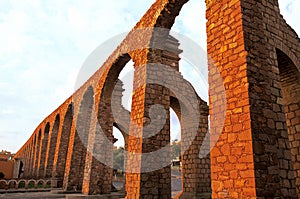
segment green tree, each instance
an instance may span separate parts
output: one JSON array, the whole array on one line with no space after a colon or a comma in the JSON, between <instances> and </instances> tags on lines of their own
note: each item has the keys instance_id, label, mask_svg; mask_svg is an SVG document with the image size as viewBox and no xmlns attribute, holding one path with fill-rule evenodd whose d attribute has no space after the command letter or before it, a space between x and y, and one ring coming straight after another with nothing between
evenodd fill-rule
<instances>
[{"instance_id":1,"label":"green tree","mask_svg":"<svg viewBox=\"0 0 300 199\"><path fill-rule=\"evenodd\" d=\"M117 169L125 171L124 170L124 148L122 147L118 147L120 148L114 149L113 153L114 157L114 169Z\"/></svg>"},{"instance_id":2,"label":"green tree","mask_svg":"<svg viewBox=\"0 0 300 199\"><path fill-rule=\"evenodd\" d=\"M171 146L171 153L172 159L177 159L175 158L180 157L181 151L181 141L179 141L176 139L172 141Z\"/></svg>"}]
</instances>

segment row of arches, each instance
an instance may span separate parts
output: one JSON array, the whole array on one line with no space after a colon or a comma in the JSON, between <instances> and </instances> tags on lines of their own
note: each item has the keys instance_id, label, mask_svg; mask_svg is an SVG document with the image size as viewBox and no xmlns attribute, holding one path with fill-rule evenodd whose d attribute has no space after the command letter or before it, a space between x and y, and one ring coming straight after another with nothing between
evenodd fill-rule
<instances>
[{"instance_id":1,"label":"row of arches","mask_svg":"<svg viewBox=\"0 0 300 199\"><path fill-rule=\"evenodd\" d=\"M172 68L172 74L176 77L175 81L180 81L174 91L170 92L167 88L162 90L155 81L147 89L147 93L152 89L158 91L149 106L162 102L162 106L155 109L154 113L160 112L160 108L166 111L166 123L162 125L162 131L146 139L147 147L137 148L131 143L141 138L136 139L129 135L129 129L139 131L138 125L131 125L130 117L136 114L136 110L126 111L118 104L110 104L117 100L111 100L112 88L116 85L119 74L129 60L133 59L135 66L140 66L148 62L148 55L138 50L128 53L122 53L129 47L136 47L132 42L142 35L133 31L130 38L117 49L100 70L104 71L103 80L94 79L95 75L72 96L74 110L67 134L61 131L66 127L61 124L68 120L62 112L47 119L38 131L39 136L34 135L25 148L25 166L24 176L49 177L57 177L63 179L63 188L81 190L85 193L93 194L110 192L112 175L112 148L114 140L112 133L113 126L118 127L123 134L127 151L142 150L151 151L155 149L163 148L170 143L169 112L171 106L178 115L182 116L181 120L182 132L187 133L182 136L186 150L185 150L183 167L185 171L183 187L186 192L210 191L209 166L209 157L204 158L203 165L197 164L199 148L207 131L207 105L201 99L195 99L204 113L193 118L188 114L184 115L179 104L185 104L177 97L179 87L188 85L178 71L180 59L178 55L181 51L178 49L179 43L168 35L165 41L160 42L172 45L170 52L162 55L164 64ZM156 23L161 27L170 28L179 12L181 7L186 1L156 3L162 14L149 17L151 24ZM169 185L170 165L166 164L158 172L154 171L155 179L162 178L163 183L157 183L154 189L167 195L171 192ZM135 71L134 89L139 88L139 81L145 78L140 73L143 67L137 67ZM150 124L152 118L149 114L150 108L143 113ZM133 187L141 184L133 181L126 181L130 184L125 187ZM161 56L151 51L152 62L156 62L155 57ZM119 107L116 115L112 115L114 105ZM196 123L196 127L192 129L188 128L192 122ZM53 156L53 143L56 138L56 148ZM160 101L159 93L165 97L164 102ZM169 75L170 71L163 71L165 77ZM64 149L65 153L59 157L59 153ZM186 161L190 158L196 158L196 161ZM159 118L154 114L154 119L159 122ZM140 96L136 95L136 100L141 101ZM151 40L150 33L145 40ZM144 26L142 24L137 24L136 28ZM193 92L185 92L187 97ZM63 140L66 135L70 140ZM65 165L61 170L58 165ZM148 15L155 14L149 10ZM203 126L199 127L199 120ZM59 126L58 133L55 126ZM200 182L197 186L194 181ZM188 136L195 133L196 136ZM32 160L35 164L32 168ZM52 169L52 175L48 173ZM172 13L168 11L174 9ZM48 119L53 122L48 123ZM167 157L165 161L169 163ZM163 189L164 185L168 189ZM134 194L130 189L130 194Z\"/></svg>"},{"instance_id":2,"label":"row of arches","mask_svg":"<svg viewBox=\"0 0 300 199\"><path fill-rule=\"evenodd\" d=\"M51 116L47 119L40 125L32 136L24 146L26 147L15 155L15 159L19 159L22 165L19 172L18 176L19 178L34 179L49 179L54 177L59 179L63 177L65 166L65 162L67 154L68 148L68 141L70 136L70 132L72 123L73 113L73 107L72 103L67 106L64 113L64 109L61 110L62 113L56 113L53 117L53 121L51 121ZM63 115L63 118L60 116Z\"/></svg>"},{"instance_id":3,"label":"row of arches","mask_svg":"<svg viewBox=\"0 0 300 199\"><path fill-rule=\"evenodd\" d=\"M100 193L109 193L111 189L113 171L112 152L113 144L115 140L113 134L113 127L117 128L121 131L124 138L126 152L131 152L134 145L130 144L130 137L129 128L139 128L137 125L131 126L130 116L132 113L124 108L121 103L122 93L122 83L118 78L121 71L124 67L131 59L130 55L126 54L119 57L118 59L108 71L107 77L104 82L102 89L101 94L96 93L97 88L92 85L85 85L78 96L73 96L72 100L74 105L69 105L65 114L53 114L52 118L53 122L44 122L43 128L38 127L38 133L33 136L32 143L28 144L25 149L25 166L24 176L40 178L59 178L65 190L81 190L85 193L93 194ZM205 102L198 97L194 99L196 107L192 107L200 110L199 115L194 118L190 117L189 107L184 105L187 103L186 96L190 96L195 95L195 91L186 89L183 94L178 88L191 86L178 72L179 66L178 62L180 57L174 53L173 58L165 58L165 63L168 67L168 71L162 70L163 74L172 72L177 82L177 88L169 84L170 90L167 89L160 94L164 97L163 104L163 108L166 112L166 122L163 126L162 131L147 138L150 146L162 137L160 148L170 144L170 115L169 111L171 107L180 119L183 133L182 135L184 151L182 157L184 174L183 179L184 192L198 192L209 191L210 187L209 156L205 157L201 165L196 163L200 162L199 153L200 147L208 128L207 123L208 108ZM160 122L157 117L161 107L154 107L154 115L148 112L149 122L149 127L145 124L145 128L153 128L157 123L151 124L151 120ZM166 159L167 164L162 166L168 168L159 168L160 171L154 175L162 175L161 171L167 171L170 175L170 160ZM162 86L154 82L148 86L152 90L162 91ZM162 103L159 99L155 97L149 107L153 105ZM169 42L178 42L173 38L168 38ZM196 128L191 129L193 122L196 123ZM151 133L148 129L142 133ZM157 184L157 189L161 189L161 185ZM187 161L192 158L196 161ZM169 175L163 175L165 179ZM194 180L199 181L197 185ZM168 193L172 191L168 188ZM175 49L177 53L181 52ZM141 77L135 77L137 80ZM33 153L30 149L34 149ZM60 109L64 110L61 106Z\"/></svg>"},{"instance_id":4,"label":"row of arches","mask_svg":"<svg viewBox=\"0 0 300 199\"><path fill-rule=\"evenodd\" d=\"M49 188L47 189L51 188L51 184L54 183L50 180L45 180L41 179L37 180L33 179L20 179L16 180L12 179L14 180L0 180L0 188L3 189L24 189L43 188L41 189Z\"/></svg>"},{"instance_id":5,"label":"row of arches","mask_svg":"<svg viewBox=\"0 0 300 199\"><path fill-rule=\"evenodd\" d=\"M198 193L212 192L212 197L286 197L290 198L296 195L295 189L299 189L299 158L299 67L298 57L299 49L293 45L300 40L288 29L289 42L283 45L298 49L291 52L288 48L279 50L272 39L281 40L277 28L269 28L270 23L265 21L269 16L261 18L267 3L271 9L277 1L269 0L264 2L258 2L255 11L249 9L248 5L236 1L229 4L225 1L207 2L208 34L208 52L219 68L212 68L213 64L209 63L211 80L210 93L212 102L210 112L222 115L222 110L218 109L222 103L226 104L226 111L225 125L220 128L221 133L213 152L199 158L199 148L205 140L204 136L207 131L207 113L201 113L195 117L182 113L187 107L181 106L179 111L177 106L183 102L173 91L159 86L156 81L172 75L176 77L173 81L180 81L181 77L178 73L178 42L171 42L176 48L175 53L166 55L162 50L153 51L148 45L146 50L132 50L128 54L124 53L133 41L138 41L142 35L148 38L151 44L155 42L165 44L169 38L161 42L151 35L137 34L132 41L122 43L103 66L74 96L74 112L69 131L69 140L64 142L67 146L64 166L63 187L68 190L75 189L87 194L109 193L111 189L112 169L112 149L114 138L112 132L113 126L117 126L123 133L130 132L128 136L124 136L125 148L130 152L127 163L132 171L126 172L126 190L129 198L153 196L170 198L170 165L164 165L156 170L150 170L160 163L159 158L168 156L169 151L164 151L160 154L150 158L153 164L148 164L146 154L165 147L170 142L169 115L170 106L179 115L182 129L182 142L187 148L183 154L183 193L187 193L186 198L198 197ZM51 139L55 124L46 123L39 137L34 136L26 146L25 173L29 173L32 163L37 161L36 173L41 172L45 177L49 163L51 169ZM133 86L134 90L132 102L134 109L127 113L119 104L112 104L113 90L118 81L118 76L123 67L131 58L135 64L135 69ZM171 28L175 19L186 0L176 1L157 1L141 20L157 27ZM157 123L162 127L158 133L154 135L147 131L148 125L158 117L157 110L166 112L165 123ZM218 69L227 82L223 82L226 90L226 99L223 98L213 74ZM175 72L171 75L172 71L152 71L155 67L146 64L158 62L174 68ZM238 21L222 24L216 14L227 15L225 19L231 18L231 9L235 10ZM57 136L57 142L52 169L57 171L58 153L62 144L62 136ZM218 128L218 118L212 117L212 135ZM229 32L227 37L222 37L222 43L215 39L216 35L220 36L221 32ZM151 118L151 106L157 103L161 105L155 109ZM271 19L278 17L278 10L274 8ZM188 128L190 123L197 123L197 128ZM263 24L264 31L258 30L258 24ZM136 27L144 27L145 23L138 23ZM152 82L145 82L145 76L149 77ZM274 36L260 35L261 31ZM253 19L256 23L248 23L247 19ZM115 106L119 107L117 112L112 111ZM208 110L203 103L201 110ZM185 87L179 84L179 88L185 91ZM196 117L202 117L199 124ZM210 150L209 144L203 149ZM239 169L235 164L239 160ZM187 91L184 96L191 96ZM144 168L147 172L139 172ZM237 41L233 44L232 37ZM242 14L248 14L243 19ZM190 135L196 133L195 137ZM272 29L276 30L273 34Z\"/></svg>"}]
</instances>

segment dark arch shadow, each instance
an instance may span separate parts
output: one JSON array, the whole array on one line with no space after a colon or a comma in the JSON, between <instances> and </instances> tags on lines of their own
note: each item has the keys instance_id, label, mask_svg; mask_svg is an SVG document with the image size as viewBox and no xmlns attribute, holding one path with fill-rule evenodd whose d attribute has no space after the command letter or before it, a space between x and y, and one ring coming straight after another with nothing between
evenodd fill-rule
<instances>
[{"instance_id":1,"label":"dark arch shadow","mask_svg":"<svg viewBox=\"0 0 300 199\"><path fill-rule=\"evenodd\" d=\"M58 113L55 118L54 124L51 132L50 133L50 139L48 143L47 150L47 158L45 166L45 172L44 176L47 178L53 177L52 176L53 169L55 150L57 142L57 139L60 122L60 116Z\"/></svg>"}]
</instances>

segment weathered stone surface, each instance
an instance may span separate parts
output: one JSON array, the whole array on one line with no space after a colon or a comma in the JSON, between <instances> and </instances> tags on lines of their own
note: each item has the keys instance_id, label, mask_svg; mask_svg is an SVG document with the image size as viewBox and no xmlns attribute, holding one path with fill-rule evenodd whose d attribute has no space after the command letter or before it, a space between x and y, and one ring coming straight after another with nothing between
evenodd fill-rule
<instances>
[{"instance_id":1,"label":"weathered stone surface","mask_svg":"<svg viewBox=\"0 0 300 199\"><path fill-rule=\"evenodd\" d=\"M112 170L112 147L114 140L112 133L113 125L120 129L125 139L125 150L142 156L127 156L127 167L137 172L126 173L126 184L127 198L170 198L170 166L165 166L155 170L151 170L162 158L152 157L153 164L147 166L147 159L144 154L164 148L170 141L169 108L173 108L179 118L182 128L182 144L188 148L182 155L183 171L183 193L177 196L183 198L294 198L300 197L300 74L300 42L298 36L286 23L280 14L277 0L225 0L221 1L207 0L207 46L209 58L210 130L210 142L206 142L204 137L208 127L208 108L205 102L197 98L200 109L199 118L191 118L189 114L184 114L178 96L173 94L179 91L188 98L192 99L192 93L185 89L187 84L179 72L179 56L181 52L178 41L165 33L158 35L138 28L158 27L170 29L186 0L157 0L97 72L70 97L38 126L30 138L18 152L15 157L21 159L25 167L23 177L30 178L56 177L66 190L78 190L86 194L105 194L111 192ZM122 84L118 80L118 76L122 69L130 59L134 61L134 89L131 114L121 106ZM150 107L157 104L166 111L166 123L161 124L159 119L151 118ZM151 83L163 79L175 82L178 88L173 91L160 85ZM211 148L210 155L199 158L201 144L206 152ZM164 161L169 161L169 151L165 150L161 155ZM163 126L155 135L147 137L159 125ZM199 128L189 128L189 124L198 122ZM117 107L118 116L112 115L112 107ZM152 131L146 131L147 127L153 121L154 125ZM159 109L153 109L154 116L160 116ZM170 70L165 70L156 66L167 65ZM139 172L146 167L152 171L146 172ZM156 49L151 47L156 45L165 47ZM196 137L190 136L196 131ZM138 44L141 48L135 49ZM226 111L221 106L225 105Z\"/></svg>"}]
</instances>

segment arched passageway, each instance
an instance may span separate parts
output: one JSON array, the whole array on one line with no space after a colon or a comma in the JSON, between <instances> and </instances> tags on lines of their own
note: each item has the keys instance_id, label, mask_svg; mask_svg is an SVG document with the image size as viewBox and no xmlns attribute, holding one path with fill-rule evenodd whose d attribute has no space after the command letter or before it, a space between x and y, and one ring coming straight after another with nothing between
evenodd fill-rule
<instances>
[{"instance_id":1,"label":"arched passageway","mask_svg":"<svg viewBox=\"0 0 300 199\"><path fill-rule=\"evenodd\" d=\"M47 178L53 177L52 176L53 166L54 162L55 148L56 148L58 132L60 124L60 115L58 114L55 118L54 124L50 133L47 148L45 166L44 177Z\"/></svg>"},{"instance_id":2,"label":"arched passageway","mask_svg":"<svg viewBox=\"0 0 300 199\"><path fill-rule=\"evenodd\" d=\"M300 153L300 73L296 66L293 62L285 53L278 49L276 49L278 67L279 71L280 79L280 85L277 85L278 92L281 92L282 96L282 102L284 109L286 119L286 123L288 131L289 144L287 147L291 150L293 166L297 192L300 193L300 167L299 169L300 159L299 155ZM278 128L285 128L279 123L273 124ZM287 145L287 143L284 143L279 139L280 145ZM278 117L284 117L284 115L278 115ZM281 162L281 165L285 163Z\"/></svg>"}]
</instances>

